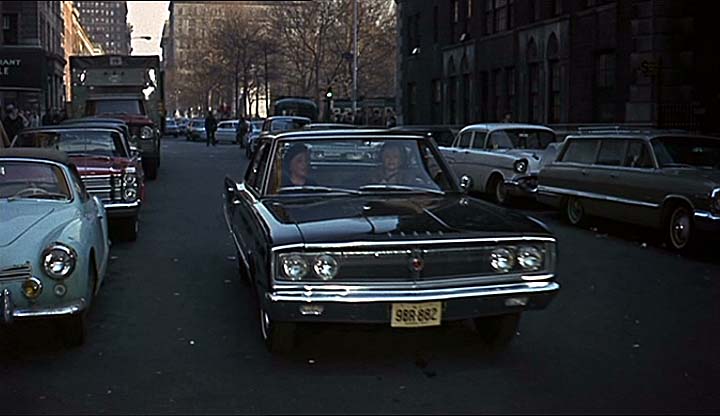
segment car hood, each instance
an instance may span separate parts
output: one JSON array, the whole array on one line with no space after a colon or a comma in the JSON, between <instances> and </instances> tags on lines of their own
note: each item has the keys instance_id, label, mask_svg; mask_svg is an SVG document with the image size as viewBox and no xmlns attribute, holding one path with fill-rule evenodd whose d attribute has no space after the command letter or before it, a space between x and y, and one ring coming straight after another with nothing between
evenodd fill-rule
<instances>
[{"instance_id":1,"label":"car hood","mask_svg":"<svg viewBox=\"0 0 720 416\"><path fill-rule=\"evenodd\" d=\"M304 243L322 243L364 241L386 241L486 237L532 235L549 236L549 231L538 222L518 214L475 199L458 195L442 197L428 196L415 196L411 199L407 195L390 197L377 195L364 197L313 197L292 199L280 198L264 201L265 206L280 223L296 225Z\"/></svg>"},{"instance_id":2,"label":"car hood","mask_svg":"<svg viewBox=\"0 0 720 416\"><path fill-rule=\"evenodd\" d=\"M105 174L123 171L123 168L130 164L126 158L116 157L92 156L74 156L70 158L76 166L81 175Z\"/></svg>"},{"instance_id":3,"label":"car hood","mask_svg":"<svg viewBox=\"0 0 720 416\"><path fill-rule=\"evenodd\" d=\"M695 178L705 180L709 186L717 187L720 186L720 170L716 169L688 168L674 168L670 169L665 169L665 174L673 176L677 176L685 178Z\"/></svg>"},{"instance_id":4,"label":"car hood","mask_svg":"<svg viewBox=\"0 0 720 416\"><path fill-rule=\"evenodd\" d=\"M0 228L2 232L0 236L0 248L4 249L10 247L24 236L31 235L36 232L43 237L39 239L32 235L32 240L40 240L47 235L51 235L59 229L63 228L70 222L76 219L77 215L76 211L71 205L54 201L50 202L26 199L12 201L0 200Z\"/></svg>"}]
</instances>

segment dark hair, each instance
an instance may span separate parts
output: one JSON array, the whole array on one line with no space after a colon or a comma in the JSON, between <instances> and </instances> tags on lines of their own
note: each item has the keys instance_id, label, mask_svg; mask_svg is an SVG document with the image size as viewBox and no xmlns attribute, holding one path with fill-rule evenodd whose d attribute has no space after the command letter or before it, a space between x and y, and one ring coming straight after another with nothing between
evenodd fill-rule
<instances>
[{"instance_id":1,"label":"dark hair","mask_svg":"<svg viewBox=\"0 0 720 416\"><path fill-rule=\"evenodd\" d=\"M287 149L283 157L283 162L287 167L295 157L301 153L309 152L309 148L305 144L301 143L294 143Z\"/></svg>"},{"instance_id":2,"label":"dark hair","mask_svg":"<svg viewBox=\"0 0 720 416\"><path fill-rule=\"evenodd\" d=\"M381 157L388 150L396 149L400 152L401 166L405 165L407 157L406 150L406 146L399 142L393 141L386 141L382 146L380 151Z\"/></svg>"}]
</instances>

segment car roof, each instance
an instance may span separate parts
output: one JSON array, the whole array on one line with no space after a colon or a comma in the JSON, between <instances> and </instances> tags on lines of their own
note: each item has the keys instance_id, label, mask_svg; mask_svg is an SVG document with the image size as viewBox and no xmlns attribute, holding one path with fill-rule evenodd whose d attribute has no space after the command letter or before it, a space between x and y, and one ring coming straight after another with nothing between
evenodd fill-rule
<instances>
[{"instance_id":1,"label":"car roof","mask_svg":"<svg viewBox=\"0 0 720 416\"><path fill-rule=\"evenodd\" d=\"M0 158L21 159L35 159L54 162L69 166L73 165L66 153L54 149L38 148L10 148L8 149L0 149Z\"/></svg>"},{"instance_id":2,"label":"car roof","mask_svg":"<svg viewBox=\"0 0 720 416\"><path fill-rule=\"evenodd\" d=\"M454 130L452 129L459 130L465 126L459 125L404 125L400 126L396 126L391 128L391 130L412 131L420 131L437 130L437 131Z\"/></svg>"},{"instance_id":3,"label":"car roof","mask_svg":"<svg viewBox=\"0 0 720 416\"><path fill-rule=\"evenodd\" d=\"M106 130L120 131L120 126L115 124L106 124L100 123L94 124L90 126L85 126L81 123L76 124L59 125L49 126L44 126L32 128L28 128L21 130L18 134L41 132L65 131L69 130L100 131Z\"/></svg>"},{"instance_id":4,"label":"car roof","mask_svg":"<svg viewBox=\"0 0 720 416\"><path fill-rule=\"evenodd\" d=\"M614 130L602 131L595 130L569 134L565 139L621 139L632 139L649 141L656 138L672 136L673 137L699 138L720 140L720 138L716 137L690 133L690 132L678 130L670 130L652 129L650 130L618 131Z\"/></svg>"},{"instance_id":5,"label":"car roof","mask_svg":"<svg viewBox=\"0 0 720 416\"><path fill-rule=\"evenodd\" d=\"M334 129L332 130L296 130L284 132L266 136L280 140L301 140L314 139L335 138L339 137L344 138L368 137L377 138L401 138L424 139L426 138L420 135L405 132L393 131L386 129Z\"/></svg>"},{"instance_id":6,"label":"car roof","mask_svg":"<svg viewBox=\"0 0 720 416\"><path fill-rule=\"evenodd\" d=\"M480 124L474 124L466 126L462 128L461 133L468 131L486 131L490 132L499 130L512 129L538 129L543 130L554 133L554 130L546 126L535 124L513 123L482 123Z\"/></svg>"},{"instance_id":7,"label":"car roof","mask_svg":"<svg viewBox=\"0 0 720 416\"><path fill-rule=\"evenodd\" d=\"M107 123L124 124L128 124L124 120L115 118L107 117L85 117L81 118L75 118L64 120L61 125L73 124L86 123Z\"/></svg>"},{"instance_id":8,"label":"car roof","mask_svg":"<svg viewBox=\"0 0 720 416\"><path fill-rule=\"evenodd\" d=\"M311 122L311 119L307 117L300 116L284 115L280 115L276 116L272 116L267 118L266 120L270 120L272 121L282 119L289 119L293 120L293 119L306 121Z\"/></svg>"}]
</instances>

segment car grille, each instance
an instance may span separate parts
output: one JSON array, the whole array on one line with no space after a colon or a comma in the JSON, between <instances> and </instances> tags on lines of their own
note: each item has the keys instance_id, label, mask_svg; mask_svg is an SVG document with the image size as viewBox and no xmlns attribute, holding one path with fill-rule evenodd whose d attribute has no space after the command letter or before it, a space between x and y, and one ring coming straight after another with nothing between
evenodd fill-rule
<instances>
[{"instance_id":1,"label":"car grille","mask_svg":"<svg viewBox=\"0 0 720 416\"><path fill-rule=\"evenodd\" d=\"M0 270L0 280L23 280L32 277L32 268L28 262L26 264L14 266Z\"/></svg>"},{"instance_id":2,"label":"car grille","mask_svg":"<svg viewBox=\"0 0 720 416\"><path fill-rule=\"evenodd\" d=\"M85 187L91 196L96 196L104 203L111 202L119 197L117 194L115 186L112 175L89 175L81 177ZM119 192L119 187L117 187L117 188Z\"/></svg>"}]
</instances>

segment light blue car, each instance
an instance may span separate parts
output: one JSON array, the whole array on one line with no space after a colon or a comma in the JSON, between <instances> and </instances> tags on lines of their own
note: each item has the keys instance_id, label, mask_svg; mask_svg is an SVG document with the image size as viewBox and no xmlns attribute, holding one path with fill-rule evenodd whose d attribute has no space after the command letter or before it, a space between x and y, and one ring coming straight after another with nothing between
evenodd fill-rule
<instances>
[{"instance_id":1,"label":"light blue car","mask_svg":"<svg viewBox=\"0 0 720 416\"><path fill-rule=\"evenodd\" d=\"M106 272L109 249L107 218L102 202L90 196L85 189L75 167L63 152L41 149L0 149L0 313L0 324L10 325L14 320L44 318L53 319L61 328L64 340L71 346L83 344L86 331L86 314L101 285Z\"/></svg>"}]
</instances>

